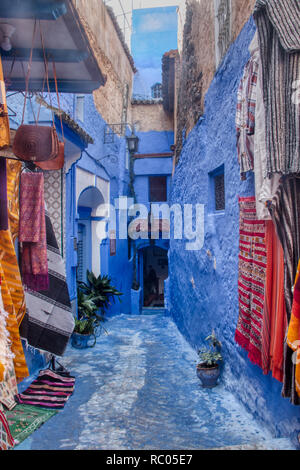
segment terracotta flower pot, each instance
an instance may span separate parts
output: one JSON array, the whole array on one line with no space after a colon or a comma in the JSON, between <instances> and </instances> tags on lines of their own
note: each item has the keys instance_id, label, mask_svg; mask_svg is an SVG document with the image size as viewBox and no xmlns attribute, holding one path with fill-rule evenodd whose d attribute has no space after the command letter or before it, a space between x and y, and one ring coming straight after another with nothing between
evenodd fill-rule
<instances>
[{"instance_id":1,"label":"terracotta flower pot","mask_svg":"<svg viewBox=\"0 0 300 470\"><path fill-rule=\"evenodd\" d=\"M214 366L210 367L205 366L205 364L199 364L196 369L198 378L200 379L204 388L213 388L218 385L217 384L218 379L220 375L220 369L219 365Z\"/></svg>"}]
</instances>

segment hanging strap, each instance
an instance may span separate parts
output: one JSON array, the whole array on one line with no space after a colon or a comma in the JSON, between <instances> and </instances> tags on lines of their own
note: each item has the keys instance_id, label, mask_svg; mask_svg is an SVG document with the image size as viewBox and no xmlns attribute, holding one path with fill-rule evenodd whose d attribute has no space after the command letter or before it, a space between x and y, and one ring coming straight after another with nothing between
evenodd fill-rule
<instances>
[{"instance_id":1,"label":"hanging strap","mask_svg":"<svg viewBox=\"0 0 300 470\"><path fill-rule=\"evenodd\" d=\"M25 117L26 103L28 94L29 86L29 81L31 70L32 63L33 57L33 51L35 38L36 34L37 25L37 21L35 18L34 27L32 41L32 45L30 55L27 72L25 80L26 89L25 94L22 119L22 124L24 124Z\"/></svg>"},{"instance_id":2,"label":"hanging strap","mask_svg":"<svg viewBox=\"0 0 300 470\"><path fill-rule=\"evenodd\" d=\"M55 84L56 93L57 95L57 99L59 111L59 115L60 119L61 127L63 142L65 142L62 117L62 112L60 104L60 98L58 89L57 78L55 62L53 59L53 72Z\"/></svg>"},{"instance_id":3,"label":"hanging strap","mask_svg":"<svg viewBox=\"0 0 300 470\"><path fill-rule=\"evenodd\" d=\"M49 79L49 75L48 60L46 56L46 53L45 48L43 35L41 26L41 22L39 19L39 23L41 42L43 51L44 61L45 70L46 76L46 80L50 103L51 108L53 108L51 92L50 90ZM55 124L54 117L53 109L52 110L52 115L53 127L56 128Z\"/></svg>"}]
</instances>

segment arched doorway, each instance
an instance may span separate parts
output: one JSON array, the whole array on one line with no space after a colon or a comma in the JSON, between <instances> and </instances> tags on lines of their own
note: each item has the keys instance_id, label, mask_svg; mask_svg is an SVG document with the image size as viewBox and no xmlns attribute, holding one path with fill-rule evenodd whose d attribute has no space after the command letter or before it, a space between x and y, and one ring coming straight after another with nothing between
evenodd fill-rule
<instances>
[{"instance_id":1,"label":"arched doorway","mask_svg":"<svg viewBox=\"0 0 300 470\"><path fill-rule=\"evenodd\" d=\"M97 239L96 230L96 225L98 218L94 216L98 207L104 203L104 197L98 188L91 186L83 190L79 197L77 207L78 218L77 219L77 241L77 281L86 281L86 276L87 270L92 271L97 275L100 274L100 243Z\"/></svg>"},{"instance_id":2,"label":"arched doorway","mask_svg":"<svg viewBox=\"0 0 300 470\"><path fill-rule=\"evenodd\" d=\"M168 277L168 254L167 250L155 245L143 248L140 259L140 270L143 281L143 307L160 308L164 308L165 304L165 281Z\"/></svg>"}]
</instances>

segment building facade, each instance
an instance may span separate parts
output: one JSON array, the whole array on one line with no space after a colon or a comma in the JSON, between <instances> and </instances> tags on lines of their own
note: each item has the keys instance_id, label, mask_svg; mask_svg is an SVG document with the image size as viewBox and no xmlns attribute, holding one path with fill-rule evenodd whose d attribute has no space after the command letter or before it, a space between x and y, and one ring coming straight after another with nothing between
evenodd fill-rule
<instances>
[{"instance_id":1,"label":"building facade","mask_svg":"<svg viewBox=\"0 0 300 470\"><path fill-rule=\"evenodd\" d=\"M214 330L222 343L225 360L223 380L227 387L235 393L256 418L267 424L277 436L290 434L299 428L299 410L281 397L282 384L269 374L265 376L260 368L250 362L245 351L236 344L234 339L239 310L238 291L239 223L240 219L238 197L249 197L255 194L254 174L249 172L246 181L241 181L237 155L235 122L238 87L250 55L248 48L257 29L251 15L255 2L229 1L218 0L212 1L190 0L180 14L185 17L183 30L179 34L179 51L180 59L177 83L177 113L175 117L176 149L176 165L171 187L170 202L183 204L189 202L203 204L205 209L205 236L203 248L199 251L187 252L181 240L171 240L169 253L170 287L170 308L173 317L181 332L195 348L199 348L208 334Z\"/></svg>"}]
</instances>

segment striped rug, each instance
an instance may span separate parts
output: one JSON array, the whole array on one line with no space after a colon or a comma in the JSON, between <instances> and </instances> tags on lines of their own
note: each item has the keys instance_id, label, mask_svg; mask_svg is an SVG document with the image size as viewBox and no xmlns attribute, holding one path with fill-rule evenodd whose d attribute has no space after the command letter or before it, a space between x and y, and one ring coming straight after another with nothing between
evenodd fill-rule
<instances>
[{"instance_id":1,"label":"striped rug","mask_svg":"<svg viewBox=\"0 0 300 470\"><path fill-rule=\"evenodd\" d=\"M16 399L19 404L24 404L56 410L63 409L67 401L74 392L75 378L70 376L65 377L60 374L49 369L41 370L38 377L24 393L16 395Z\"/></svg>"}]
</instances>

